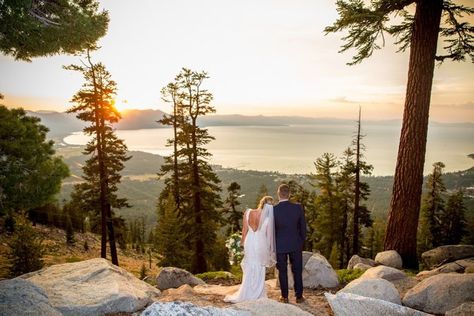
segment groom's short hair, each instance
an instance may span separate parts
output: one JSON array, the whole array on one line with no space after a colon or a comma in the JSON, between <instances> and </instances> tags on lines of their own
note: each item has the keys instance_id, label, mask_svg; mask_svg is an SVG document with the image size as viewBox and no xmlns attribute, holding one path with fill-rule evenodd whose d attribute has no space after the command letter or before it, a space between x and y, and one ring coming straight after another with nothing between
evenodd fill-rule
<instances>
[{"instance_id":1,"label":"groom's short hair","mask_svg":"<svg viewBox=\"0 0 474 316\"><path fill-rule=\"evenodd\" d=\"M288 185L286 184L281 184L278 188L278 195L283 198L289 198L290 194L290 189Z\"/></svg>"}]
</instances>

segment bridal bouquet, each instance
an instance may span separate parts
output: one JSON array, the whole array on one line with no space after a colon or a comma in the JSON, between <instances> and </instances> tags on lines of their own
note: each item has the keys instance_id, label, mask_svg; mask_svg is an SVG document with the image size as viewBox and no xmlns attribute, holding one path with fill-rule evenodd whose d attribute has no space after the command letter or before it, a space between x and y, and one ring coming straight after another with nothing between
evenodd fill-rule
<instances>
[{"instance_id":1,"label":"bridal bouquet","mask_svg":"<svg viewBox=\"0 0 474 316\"><path fill-rule=\"evenodd\" d=\"M243 257L243 252L240 244L241 240L241 234L239 233L232 233L234 234L230 235L225 244L229 252L229 261L231 265L238 264L240 263Z\"/></svg>"}]
</instances>

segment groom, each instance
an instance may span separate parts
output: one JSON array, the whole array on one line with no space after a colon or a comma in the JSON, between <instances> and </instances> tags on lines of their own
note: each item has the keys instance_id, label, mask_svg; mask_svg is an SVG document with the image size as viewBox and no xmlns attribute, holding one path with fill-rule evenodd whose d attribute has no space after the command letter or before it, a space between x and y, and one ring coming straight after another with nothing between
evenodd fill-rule
<instances>
[{"instance_id":1,"label":"groom","mask_svg":"<svg viewBox=\"0 0 474 316\"><path fill-rule=\"evenodd\" d=\"M302 254L303 246L306 234L306 225L303 208L300 204L293 203L289 201L290 193L289 186L285 184L281 184L278 189L279 202L274 208L275 234L276 241L277 263L276 265L279 272L279 279L281 291L280 302L289 303L288 296L288 286L287 263L289 258L294 279L294 288L296 296L296 303L304 303L303 291L302 272L303 268L302 263Z\"/></svg>"}]
</instances>

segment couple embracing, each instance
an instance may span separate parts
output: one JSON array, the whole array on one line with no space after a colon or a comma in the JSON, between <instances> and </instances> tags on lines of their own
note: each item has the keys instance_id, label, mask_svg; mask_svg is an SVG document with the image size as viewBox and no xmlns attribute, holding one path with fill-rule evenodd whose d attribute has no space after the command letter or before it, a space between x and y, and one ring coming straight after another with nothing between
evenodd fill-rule
<instances>
[{"instance_id":1,"label":"couple embracing","mask_svg":"<svg viewBox=\"0 0 474 316\"><path fill-rule=\"evenodd\" d=\"M266 267L276 266L279 272L279 277L281 292L280 302L288 303L288 281L287 268L289 259L294 279L295 294L297 303L304 302L303 293L302 270L302 253L306 232L306 224L303 209L301 205L289 201L290 194L289 185L281 184L278 189L279 204L273 205L273 198L269 196L262 198L257 209L249 209L244 213L241 245L244 247L244 257L241 264L243 272L242 284L237 292L225 297L224 301L235 303L248 300L254 300L267 297L265 286L265 277Z\"/></svg>"}]
</instances>

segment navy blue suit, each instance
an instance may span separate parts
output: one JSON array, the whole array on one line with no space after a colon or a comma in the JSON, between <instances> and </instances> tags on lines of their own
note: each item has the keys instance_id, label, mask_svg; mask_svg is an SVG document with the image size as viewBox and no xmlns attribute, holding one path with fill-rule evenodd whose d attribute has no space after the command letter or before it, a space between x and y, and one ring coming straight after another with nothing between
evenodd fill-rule
<instances>
[{"instance_id":1,"label":"navy blue suit","mask_svg":"<svg viewBox=\"0 0 474 316\"><path fill-rule=\"evenodd\" d=\"M302 297L303 291L302 273L303 269L302 264L302 253L304 242L306 238L306 223L304 215L304 211L301 205L287 201L283 201L274 206L275 235L276 241L277 263L277 268L279 272L279 279L282 296L288 298L288 281L287 270L288 258L290 259L291 267L294 278L294 286L296 297L298 298Z\"/></svg>"}]
</instances>

